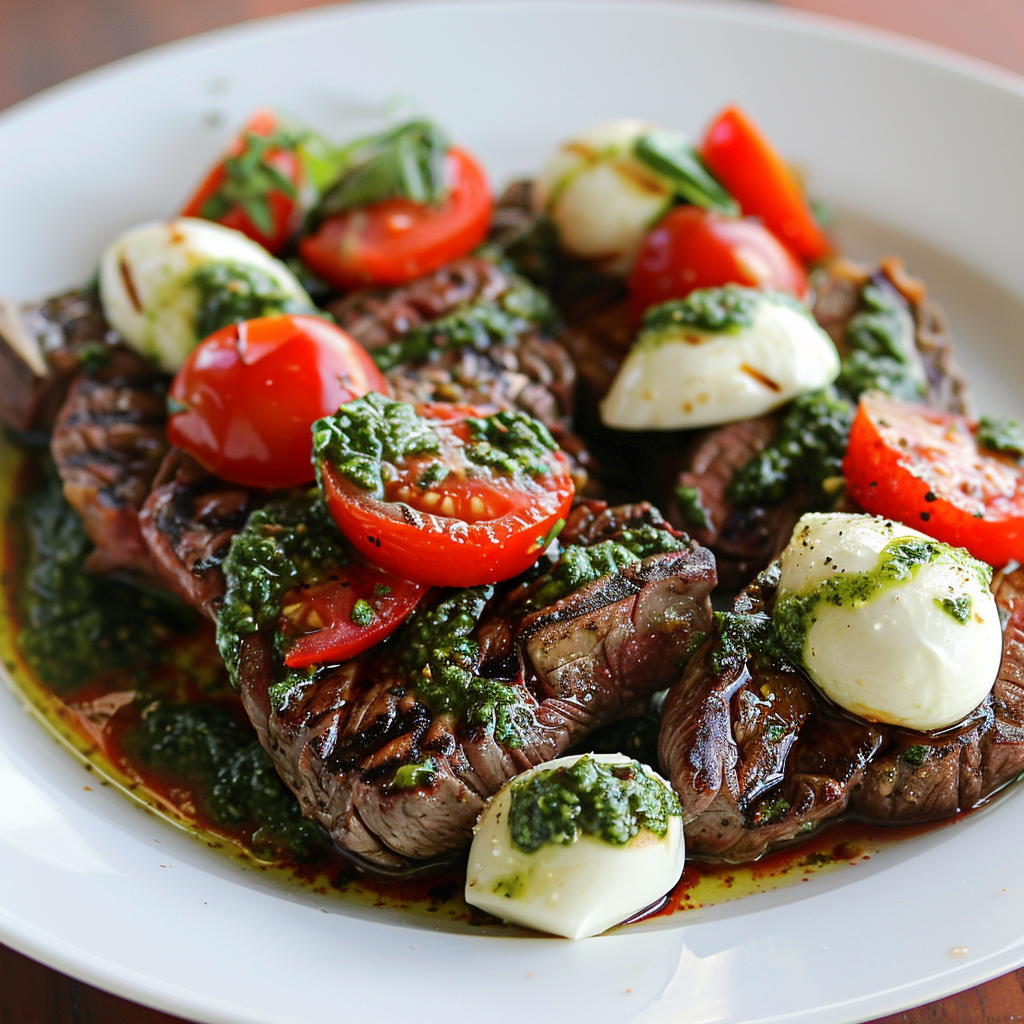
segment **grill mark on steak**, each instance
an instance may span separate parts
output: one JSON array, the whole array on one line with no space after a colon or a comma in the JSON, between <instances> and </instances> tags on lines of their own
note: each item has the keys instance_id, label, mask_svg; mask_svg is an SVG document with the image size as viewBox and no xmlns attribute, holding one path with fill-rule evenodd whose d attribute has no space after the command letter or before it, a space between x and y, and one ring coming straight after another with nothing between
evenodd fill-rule
<instances>
[{"instance_id":1,"label":"grill mark on steak","mask_svg":"<svg viewBox=\"0 0 1024 1024\"><path fill-rule=\"evenodd\" d=\"M95 547L87 565L94 571L120 570L152 576L154 570L139 528L138 514L167 448L165 436L166 379L141 357L123 349L93 376L79 376L72 384L54 427L50 448L68 502L78 512Z\"/></svg>"},{"instance_id":2,"label":"grill mark on steak","mask_svg":"<svg viewBox=\"0 0 1024 1024\"><path fill-rule=\"evenodd\" d=\"M694 632L710 624L709 594L716 581L711 553L692 544L681 551L651 557L582 588L549 606L524 615L523 603L544 581L499 587L473 634L480 640L480 663L498 657L515 672L505 683L514 687L532 716L518 748L504 745L485 729L431 713L397 673L389 654L401 634L361 657L338 666L326 666L281 712L271 710L267 691L272 682L267 649L239 674L244 703L282 777L297 795L304 812L325 826L341 849L380 869L402 869L416 861L449 855L465 846L486 799L522 770L559 755L591 729L608 722L678 676ZM562 534L566 543L598 543L630 525L660 520L647 504L613 511L591 502L576 509ZM397 766L422 762L428 754L434 761L434 782L427 788L395 791L390 784ZM249 638L249 645L267 645L264 639Z\"/></svg>"},{"instance_id":3,"label":"grill mark on steak","mask_svg":"<svg viewBox=\"0 0 1024 1024\"><path fill-rule=\"evenodd\" d=\"M953 727L934 734L869 722L848 714L827 700L805 676L788 664L755 657L726 664L717 672L711 658L714 637L699 651L665 701L659 747L660 759L683 805L686 840L692 852L729 860L748 860L796 841L824 822L847 814L878 825L911 825L940 820L977 806L1024 771L1024 569L1002 575L993 585L998 603L1006 615L1003 657L993 690L973 713ZM749 614L770 610L774 583L764 580L737 599L736 610Z\"/></svg>"},{"instance_id":4,"label":"grill mark on steak","mask_svg":"<svg viewBox=\"0 0 1024 1024\"><path fill-rule=\"evenodd\" d=\"M225 584L221 564L226 556L233 536L243 527L251 511L262 502L262 492L240 485L229 483L215 476L190 457L176 449L171 449L164 459L139 515L141 532L153 565L170 588L200 612L214 620L225 590Z\"/></svg>"}]
</instances>

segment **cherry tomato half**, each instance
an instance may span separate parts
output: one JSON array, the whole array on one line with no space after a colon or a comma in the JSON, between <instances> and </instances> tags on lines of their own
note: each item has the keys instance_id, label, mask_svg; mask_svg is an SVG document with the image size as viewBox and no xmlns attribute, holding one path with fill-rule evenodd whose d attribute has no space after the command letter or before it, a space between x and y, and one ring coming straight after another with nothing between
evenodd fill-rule
<instances>
[{"instance_id":1,"label":"cherry tomato half","mask_svg":"<svg viewBox=\"0 0 1024 1024\"><path fill-rule=\"evenodd\" d=\"M486 175L480 164L464 150L451 149L446 157L450 193L438 207L420 204L405 198L388 199L326 219L315 233L299 241L300 256L312 270L335 288L345 290L374 285L396 286L430 272L462 256L482 242L488 230L493 203Z\"/></svg>"},{"instance_id":2,"label":"cherry tomato half","mask_svg":"<svg viewBox=\"0 0 1024 1024\"><path fill-rule=\"evenodd\" d=\"M169 389L172 409L167 431L170 443L185 451L217 475L232 482L271 489L300 485L313 479L311 424L350 400L372 390L387 391L387 385L367 352L345 332L327 321L311 315L280 315L247 321L218 330L193 350Z\"/></svg>"},{"instance_id":3,"label":"cherry tomato half","mask_svg":"<svg viewBox=\"0 0 1024 1024\"><path fill-rule=\"evenodd\" d=\"M351 563L327 581L302 587L287 594L282 601L282 632L293 641L284 659L287 667L300 668L315 664L344 661L365 651L396 630L415 607L428 588L399 578L359 560Z\"/></svg>"},{"instance_id":4,"label":"cherry tomato half","mask_svg":"<svg viewBox=\"0 0 1024 1024\"><path fill-rule=\"evenodd\" d=\"M674 299L683 298L695 289L720 286L730 283L785 292L804 299L809 284L805 269L780 242L757 221L732 219L696 206L677 206L657 223L641 243L629 280L631 310L637 321L650 306Z\"/></svg>"},{"instance_id":5,"label":"cherry tomato half","mask_svg":"<svg viewBox=\"0 0 1024 1024\"><path fill-rule=\"evenodd\" d=\"M967 549L973 555L999 568L1011 560L1024 560L1024 469L1010 456L978 447L975 426L964 418L905 403L874 392L861 398L843 465L849 495L868 512L895 519L946 543Z\"/></svg>"},{"instance_id":6,"label":"cherry tomato half","mask_svg":"<svg viewBox=\"0 0 1024 1024\"><path fill-rule=\"evenodd\" d=\"M182 211L183 216L205 218L240 231L273 253L280 251L298 227L301 220L299 193L305 179L302 163L295 149L297 141L293 135L281 129L277 116L270 110L258 110L230 146L223 159L214 166Z\"/></svg>"},{"instance_id":7,"label":"cherry tomato half","mask_svg":"<svg viewBox=\"0 0 1024 1024\"><path fill-rule=\"evenodd\" d=\"M327 459L319 459L320 480L330 513L346 538L364 557L387 570L422 583L446 586L470 586L510 579L534 563L543 550L545 539L569 511L575 491L567 460L560 451L547 450L537 456L540 473L498 471L471 459L466 450L476 439L473 422L513 422L500 417L525 417L523 413L490 415L471 407L431 403L414 407L416 413L438 436L437 450L381 461L382 498L360 487Z\"/></svg>"},{"instance_id":8,"label":"cherry tomato half","mask_svg":"<svg viewBox=\"0 0 1024 1024\"><path fill-rule=\"evenodd\" d=\"M715 175L738 202L745 215L759 217L768 229L802 259L809 262L822 259L834 250L831 242L816 221L792 173L781 156L754 121L738 107L732 106L720 113L708 128L700 148L700 155Z\"/></svg>"}]
</instances>

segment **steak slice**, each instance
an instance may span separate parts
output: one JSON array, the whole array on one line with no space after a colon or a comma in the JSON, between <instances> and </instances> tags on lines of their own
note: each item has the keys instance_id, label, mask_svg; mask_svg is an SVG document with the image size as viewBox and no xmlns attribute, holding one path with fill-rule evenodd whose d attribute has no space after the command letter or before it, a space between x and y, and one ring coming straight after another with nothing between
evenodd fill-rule
<instances>
[{"instance_id":1,"label":"steak slice","mask_svg":"<svg viewBox=\"0 0 1024 1024\"><path fill-rule=\"evenodd\" d=\"M221 564L227 553L232 538L244 525L251 511L263 501L263 492L221 480L179 449L171 449L164 459L139 515L141 532L153 565L169 587L191 606L214 621L225 589Z\"/></svg>"},{"instance_id":2,"label":"steak slice","mask_svg":"<svg viewBox=\"0 0 1024 1024\"><path fill-rule=\"evenodd\" d=\"M395 636L354 661L324 667L282 696L273 685L282 681L266 637L255 633L242 643L239 679L246 708L283 778L297 795L305 814L324 824L340 848L375 869L402 869L419 860L454 855L469 842L473 825L489 797L519 772L557 756L592 729L607 723L678 676L694 634L710 625L709 595L715 583L714 561L707 550L676 540L677 549L633 561L557 599L545 598L551 575L504 585L474 596L472 591L434 591ZM441 612L452 599L474 606L466 622L472 677L515 697L507 720L489 715L471 721L456 711L435 713L417 694L417 677L405 659L424 615ZM561 542L589 548L643 525L668 530L647 504L611 511L593 502L574 511ZM498 723L514 721L511 733Z\"/></svg>"},{"instance_id":3,"label":"steak slice","mask_svg":"<svg viewBox=\"0 0 1024 1024\"><path fill-rule=\"evenodd\" d=\"M69 504L78 512L95 547L87 565L94 571L120 570L152 576L153 568L139 528L138 514L168 447L165 437L166 405L166 379L140 357L126 349L119 349L96 375L80 375L71 386L55 424L50 447Z\"/></svg>"},{"instance_id":4,"label":"steak slice","mask_svg":"<svg viewBox=\"0 0 1024 1024\"><path fill-rule=\"evenodd\" d=\"M833 705L773 647L767 614L774 596L770 573L738 597L733 616L719 618L715 632L690 663L682 680L669 692L664 705L659 750L662 763L683 805L686 838L692 852L730 860L748 860L804 837L821 823L847 814L878 825L913 825L940 820L975 807L1024 772L1024 569L1002 575L994 584L997 602L1006 616L1003 658L992 692L969 717L942 732L928 733L867 722Z\"/></svg>"},{"instance_id":5,"label":"steak slice","mask_svg":"<svg viewBox=\"0 0 1024 1024\"><path fill-rule=\"evenodd\" d=\"M75 290L38 303L20 306L0 297L0 421L19 432L45 432L51 429L73 381L86 366L104 362L114 351L122 349L105 319L95 290Z\"/></svg>"},{"instance_id":6,"label":"steak slice","mask_svg":"<svg viewBox=\"0 0 1024 1024\"><path fill-rule=\"evenodd\" d=\"M722 586L740 586L771 561L787 543L796 520L810 508L810 496L799 488L782 502L772 506L738 507L726 493L735 473L770 443L778 430L779 413L707 429L696 434L680 463L669 474L664 503L670 521L715 551ZM923 283L908 276L897 258L882 260L877 271L839 259L816 278L815 318L834 340L841 355L846 353L846 326L859 308L861 291L868 282L900 296L914 320L916 350L920 355L928 383L926 402L933 408L959 413L966 412L968 400L966 380L954 361L942 310L929 300ZM675 497L680 488L695 492L707 524L698 527Z\"/></svg>"}]
</instances>

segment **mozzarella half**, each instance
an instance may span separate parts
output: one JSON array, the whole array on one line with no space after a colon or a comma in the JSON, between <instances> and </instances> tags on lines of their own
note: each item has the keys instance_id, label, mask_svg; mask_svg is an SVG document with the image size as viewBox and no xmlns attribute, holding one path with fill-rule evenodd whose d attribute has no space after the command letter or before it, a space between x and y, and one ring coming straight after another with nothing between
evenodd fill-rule
<instances>
[{"instance_id":1,"label":"mozzarella half","mask_svg":"<svg viewBox=\"0 0 1024 1024\"><path fill-rule=\"evenodd\" d=\"M642 333L628 354L601 405L601 418L607 426L622 429L688 429L735 421L762 415L788 402L800 394L825 387L836 379L840 370L840 359L831 338L806 314L766 293L758 302L750 325L729 331L709 332L675 325Z\"/></svg>"},{"instance_id":2,"label":"mozzarella half","mask_svg":"<svg viewBox=\"0 0 1024 1024\"><path fill-rule=\"evenodd\" d=\"M572 765L582 754L553 760L521 775L492 798L477 825L468 863L465 901L496 916L527 927L574 939L597 935L651 905L674 886L682 874L685 853L681 816L672 816L663 838L643 830L626 845L611 844L596 836L583 835L570 845L548 844L529 854L513 845L508 824L512 786L540 770ZM631 759L619 754L589 755L604 764L625 764ZM648 768L647 773L669 789L669 783Z\"/></svg>"},{"instance_id":3,"label":"mozzarella half","mask_svg":"<svg viewBox=\"0 0 1024 1024\"><path fill-rule=\"evenodd\" d=\"M209 221L195 218L178 218L172 221L147 223L124 232L109 245L101 258L99 284L105 318L126 342L169 372L175 372L198 342L194 322L201 297L191 278L200 266L218 261L250 266L268 275L285 293L312 307L312 302L298 280L285 265L240 232Z\"/></svg>"},{"instance_id":4,"label":"mozzarella half","mask_svg":"<svg viewBox=\"0 0 1024 1024\"><path fill-rule=\"evenodd\" d=\"M863 718L919 730L937 730L958 722L980 704L993 685L1001 661L1002 635L996 604L988 584L990 569L961 550L938 544L940 553L903 580L866 592L862 600L852 596L848 586L859 575L874 572L888 543L903 537L936 543L917 531L887 519L857 514L809 514L802 517L781 557L781 573L775 611L777 625L786 622L783 612L788 602L811 597L810 624L802 649L802 661L811 678L832 701ZM835 577L842 577L836 603L824 599L813 604L813 595Z\"/></svg>"},{"instance_id":5,"label":"mozzarella half","mask_svg":"<svg viewBox=\"0 0 1024 1024\"><path fill-rule=\"evenodd\" d=\"M639 120L623 119L597 124L562 145L547 161L534 183L535 204L547 213L557 227L561 246L571 256L591 261L608 273L623 273L629 270L644 235L671 205L673 190L668 182L633 156L635 140L657 127Z\"/></svg>"}]
</instances>

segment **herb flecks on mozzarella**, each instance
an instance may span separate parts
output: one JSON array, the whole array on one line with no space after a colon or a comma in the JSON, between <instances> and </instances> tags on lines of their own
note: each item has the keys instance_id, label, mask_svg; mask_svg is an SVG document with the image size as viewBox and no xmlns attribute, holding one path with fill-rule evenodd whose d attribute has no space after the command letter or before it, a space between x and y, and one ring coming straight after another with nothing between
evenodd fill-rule
<instances>
[{"instance_id":1,"label":"herb flecks on mozzarella","mask_svg":"<svg viewBox=\"0 0 1024 1024\"><path fill-rule=\"evenodd\" d=\"M784 295L729 285L694 291L688 297L654 307L646 313L640 335L622 365L600 408L605 425L622 429L689 429L745 419L772 411L801 394L823 388L837 379L841 364L833 342L796 300Z\"/></svg>"},{"instance_id":2,"label":"herb flecks on mozzarella","mask_svg":"<svg viewBox=\"0 0 1024 1024\"><path fill-rule=\"evenodd\" d=\"M960 549L951 547L892 520L860 514L837 513L803 515L781 557L781 572L774 619L782 644L828 697L849 711L867 719L919 730L941 729L959 721L979 705L993 685L1001 659L1001 631L996 604L990 589L991 568Z\"/></svg>"},{"instance_id":3,"label":"herb flecks on mozzarella","mask_svg":"<svg viewBox=\"0 0 1024 1024\"><path fill-rule=\"evenodd\" d=\"M477 827L467 870L466 901L514 923L574 939L596 935L652 904L674 886L682 872L685 855L680 805L669 784L648 768L620 754L587 754L560 758L527 771L512 781L490 801Z\"/></svg>"},{"instance_id":4,"label":"herb flecks on mozzarella","mask_svg":"<svg viewBox=\"0 0 1024 1024\"><path fill-rule=\"evenodd\" d=\"M312 301L290 269L242 233L208 221L192 218L180 218L166 222L145 223L122 234L106 248L100 263L100 293L105 317L127 343L171 373L179 369L192 349L210 332L227 324L264 315L316 311Z\"/></svg>"}]
</instances>

